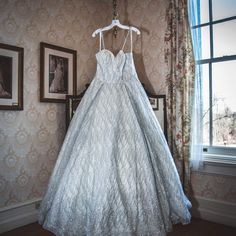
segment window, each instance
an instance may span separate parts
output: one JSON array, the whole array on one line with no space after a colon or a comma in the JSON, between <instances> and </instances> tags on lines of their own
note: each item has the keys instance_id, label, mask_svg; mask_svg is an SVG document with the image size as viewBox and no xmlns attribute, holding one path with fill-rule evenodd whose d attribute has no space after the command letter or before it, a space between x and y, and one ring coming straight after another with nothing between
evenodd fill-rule
<instances>
[{"instance_id":1,"label":"window","mask_svg":"<svg viewBox=\"0 0 236 236\"><path fill-rule=\"evenodd\" d=\"M192 30L198 31L201 41L201 50L200 57L197 63L201 70L203 98L203 119L204 129L203 131L204 151L221 155L225 155L236 156L236 0L196 0L200 5L200 24L192 25Z\"/></svg>"}]
</instances>

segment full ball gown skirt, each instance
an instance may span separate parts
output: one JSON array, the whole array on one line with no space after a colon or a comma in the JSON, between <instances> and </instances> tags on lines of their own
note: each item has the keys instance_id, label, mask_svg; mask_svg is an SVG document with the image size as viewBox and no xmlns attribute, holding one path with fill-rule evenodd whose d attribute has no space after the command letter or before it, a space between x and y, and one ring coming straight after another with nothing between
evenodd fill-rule
<instances>
[{"instance_id":1,"label":"full ball gown skirt","mask_svg":"<svg viewBox=\"0 0 236 236\"><path fill-rule=\"evenodd\" d=\"M64 141L39 211L39 222L45 228L61 236L127 236L131 235L146 236L163 236L172 229L172 224L179 223L188 224L191 217L188 209L192 206L183 192L177 171L163 133L157 120L144 90L138 78L134 65L132 53L126 53L121 49L116 56L108 50L104 49L96 53L97 63L97 69L96 74L74 115Z\"/></svg>"}]
</instances>

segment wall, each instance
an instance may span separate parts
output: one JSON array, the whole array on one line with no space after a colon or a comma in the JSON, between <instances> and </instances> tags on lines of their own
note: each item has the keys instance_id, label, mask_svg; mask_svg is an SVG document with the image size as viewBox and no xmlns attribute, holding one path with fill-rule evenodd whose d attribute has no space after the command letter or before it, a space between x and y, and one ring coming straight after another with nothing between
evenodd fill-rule
<instances>
[{"instance_id":1,"label":"wall","mask_svg":"<svg viewBox=\"0 0 236 236\"><path fill-rule=\"evenodd\" d=\"M236 177L234 176L223 175L219 174L205 173L197 172L193 172L192 177L192 185L193 193L194 197L202 197L208 199L212 199L217 201L221 201L233 203L236 203Z\"/></svg>"},{"instance_id":2,"label":"wall","mask_svg":"<svg viewBox=\"0 0 236 236\"><path fill-rule=\"evenodd\" d=\"M95 56L98 46L98 39L91 38L91 33L100 26L110 24L111 18L111 0L97 0L59 0L33 0L29 1L23 0L0 1L0 42L24 47L25 52L24 61L24 111L0 111L0 193L0 207L6 206L36 198L41 197L46 188L50 174L56 160L65 132L65 108L63 104L49 103L39 103L39 43L42 41L74 49L78 51L78 92L82 91L85 84L92 80L96 66ZM139 77L149 91L161 94L165 93L165 79L166 67L164 61L164 37L166 25L165 18L165 11L169 2L162 0L120 0L118 6L120 22L127 24L132 24L141 29L142 33L140 37L134 36L134 55L136 67ZM235 177L194 172L192 177L193 183L194 196L236 203ZM106 46L114 51L118 50L124 37L119 31L117 39L112 40L109 33L105 35ZM125 49L129 50L129 43Z\"/></svg>"}]
</instances>

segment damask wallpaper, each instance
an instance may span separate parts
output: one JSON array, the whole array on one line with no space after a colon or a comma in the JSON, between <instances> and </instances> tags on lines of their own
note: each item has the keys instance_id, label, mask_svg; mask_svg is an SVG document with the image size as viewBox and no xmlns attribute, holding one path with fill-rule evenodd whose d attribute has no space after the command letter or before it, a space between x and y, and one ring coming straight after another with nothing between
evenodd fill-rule
<instances>
[{"instance_id":1,"label":"damask wallpaper","mask_svg":"<svg viewBox=\"0 0 236 236\"><path fill-rule=\"evenodd\" d=\"M92 38L91 33L101 26L110 24L112 17L112 0L0 0L0 42L15 45L24 48L24 111L0 111L0 207L8 206L41 197L46 188L52 170L65 134L65 104L49 103L39 103L39 42L45 42L77 50L77 73L78 93L84 89L85 84L91 81L95 73L96 65L95 54L98 49L98 38ZM166 26L165 12L168 4L167 0L120 0L118 6L119 18L122 23L134 25L141 30L141 37L134 36L134 59L139 77L149 91L161 94L166 93L165 80L166 66L164 62L164 38ZM203 175L199 173L193 175L194 191L195 195L224 200L226 191L228 201L236 202L235 196L234 179L222 176ZM109 33L105 37L105 46L115 51L119 48L124 37L122 33L118 32L118 37L114 40ZM219 190L222 183L229 187ZM125 49L129 51L129 43Z\"/></svg>"},{"instance_id":2,"label":"damask wallpaper","mask_svg":"<svg viewBox=\"0 0 236 236\"><path fill-rule=\"evenodd\" d=\"M204 197L204 198L227 202L236 203L236 177L222 175L214 174L203 173L197 172L193 172L191 180L191 184L193 192L193 196L197 196Z\"/></svg>"}]
</instances>

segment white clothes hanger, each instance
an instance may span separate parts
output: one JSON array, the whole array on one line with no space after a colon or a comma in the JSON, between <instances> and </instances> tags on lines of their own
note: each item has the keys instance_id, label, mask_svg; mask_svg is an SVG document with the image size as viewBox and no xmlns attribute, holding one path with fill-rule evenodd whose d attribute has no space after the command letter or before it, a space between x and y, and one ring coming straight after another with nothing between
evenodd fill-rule
<instances>
[{"instance_id":1,"label":"white clothes hanger","mask_svg":"<svg viewBox=\"0 0 236 236\"><path fill-rule=\"evenodd\" d=\"M136 27L124 25L120 23L120 21L116 18L118 17L117 8L117 0L113 0L113 19L111 24L105 27L101 28L98 29L93 32L92 37L94 37L98 34L100 34L104 31L107 31L113 28L114 27L118 27L122 29L134 31L135 32L139 35L140 35L140 31ZM117 31L116 29L118 28L115 28L115 38L116 36Z\"/></svg>"},{"instance_id":2,"label":"white clothes hanger","mask_svg":"<svg viewBox=\"0 0 236 236\"><path fill-rule=\"evenodd\" d=\"M105 27L101 28L98 29L93 32L92 37L94 37L101 32L110 30L111 29L116 26L117 27L122 28L120 29L131 30L135 32L139 35L140 35L140 30L135 27L131 26L129 26L121 24L119 20L117 19L113 19L111 24Z\"/></svg>"}]
</instances>

